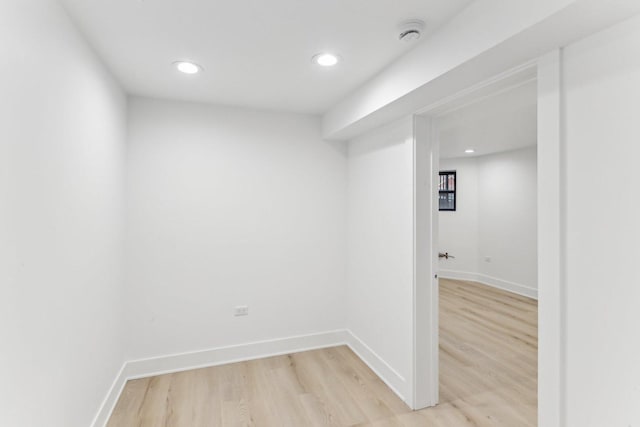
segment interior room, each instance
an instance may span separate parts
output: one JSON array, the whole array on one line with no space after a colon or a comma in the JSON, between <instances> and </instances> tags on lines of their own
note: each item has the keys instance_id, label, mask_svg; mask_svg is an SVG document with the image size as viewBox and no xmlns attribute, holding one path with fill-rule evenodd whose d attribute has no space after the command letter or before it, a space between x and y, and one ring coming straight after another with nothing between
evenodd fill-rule
<instances>
[{"instance_id":1,"label":"interior room","mask_svg":"<svg viewBox=\"0 0 640 427\"><path fill-rule=\"evenodd\" d=\"M510 425L537 426L537 197L537 84L535 78L528 78L494 92L445 110L437 118L439 149L439 209L438 222L439 260L440 402L466 407L476 403L473 419L499 414L501 420Z\"/></svg>"},{"instance_id":2,"label":"interior room","mask_svg":"<svg viewBox=\"0 0 640 427\"><path fill-rule=\"evenodd\" d=\"M452 341L439 333L439 277L476 282L537 302L537 335L524 342L503 341L504 353L522 358L494 361L493 371L524 379L511 396L526 396L525 416L543 427L640 426L640 342L634 338L640 325L638 255L640 120L640 3L636 0L366 0L301 2L293 0L3 0L0 4L0 394L0 426L22 427L279 426L531 426L511 422L518 402L510 398L490 406L491 393L478 397L473 369L457 370L459 389L439 385L439 378L454 370L438 352ZM445 243L437 225L439 188L439 154L443 166L458 171L461 215L471 189L477 188L477 231ZM450 118L469 109L481 109L474 140L485 132L521 132L538 140L508 139L524 145L488 153L479 145L437 144L438 127L446 140L445 107L453 105ZM500 196L516 179L493 179L492 166L520 163L528 168L526 186L537 191L537 200L507 201ZM522 244L506 252L491 243L496 230L483 230L483 214L519 208L530 214L496 225ZM535 123L519 118L517 107L481 107L509 92L495 93L498 86L535 100ZM537 344L537 364L522 347ZM500 124L491 126L483 112L500 115ZM535 84L512 85L524 75L535 79ZM484 100L461 107L471 94ZM440 248L456 257L439 261Z\"/></svg>"}]
</instances>

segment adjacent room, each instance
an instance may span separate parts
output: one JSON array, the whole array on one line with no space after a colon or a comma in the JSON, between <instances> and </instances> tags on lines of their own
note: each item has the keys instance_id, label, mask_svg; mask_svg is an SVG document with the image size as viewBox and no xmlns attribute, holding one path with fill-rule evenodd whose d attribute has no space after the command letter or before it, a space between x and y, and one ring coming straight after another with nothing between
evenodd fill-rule
<instances>
[{"instance_id":1,"label":"adjacent room","mask_svg":"<svg viewBox=\"0 0 640 427\"><path fill-rule=\"evenodd\" d=\"M640 120L640 3L636 0L236 0L1 0L0 9L0 427L169 427L286 426L589 427L640 426L639 273L637 269L640 207Z\"/></svg>"},{"instance_id":2,"label":"adjacent room","mask_svg":"<svg viewBox=\"0 0 640 427\"><path fill-rule=\"evenodd\" d=\"M439 144L439 213L438 217L440 341L440 402L453 404L466 410L469 417L478 423L484 418L493 416L510 425L537 426L537 197L537 85L535 79L529 78L510 86L445 110L436 118Z\"/></svg>"}]
</instances>

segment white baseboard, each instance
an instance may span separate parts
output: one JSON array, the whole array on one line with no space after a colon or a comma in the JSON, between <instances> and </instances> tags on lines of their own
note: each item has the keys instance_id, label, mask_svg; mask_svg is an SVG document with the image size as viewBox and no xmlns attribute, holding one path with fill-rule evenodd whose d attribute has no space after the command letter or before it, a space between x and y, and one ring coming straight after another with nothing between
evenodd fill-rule
<instances>
[{"instance_id":1,"label":"white baseboard","mask_svg":"<svg viewBox=\"0 0 640 427\"><path fill-rule=\"evenodd\" d=\"M204 350L129 361L124 363L106 396L91 426L96 427L104 427L108 421L121 393L128 380L136 379L176 372L244 361L323 348L346 345L385 382L388 387L402 400L411 407L412 390L408 381L363 341L349 330L336 330L328 332L296 336ZM518 294L537 299L537 290L521 285L476 273L441 270L438 275L443 278L474 281Z\"/></svg>"},{"instance_id":2,"label":"white baseboard","mask_svg":"<svg viewBox=\"0 0 640 427\"><path fill-rule=\"evenodd\" d=\"M344 330L337 330L328 332L297 336L278 339L261 341L238 345L216 348L208 350L192 352L135 360L127 362L126 374L128 379L135 379L195 369L263 358L291 353L336 346L346 344L346 335Z\"/></svg>"},{"instance_id":3,"label":"white baseboard","mask_svg":"<svg viewBox=\"0 0 640 427\"><path fill-rule=\"evenodd\" d=\"M524 285L508 281L478 273L447 270L440 270L438 274L440 278L459 280L475 281L485 285L508 291L520 295L538 300L538 293L537 289Z\"/></svg>"},{"instance_id":4,"label":"white baseboard","mask_svg":"<svg viewBox=\"0 0 640 427\"><path fill-rule=\"evenodd\" d=\"M397 396L411 407L411 402L407 399L412 395L409 389L409 385L405 378L401 375L381 357L377 354L366 344L353 333L347 329L347 344L355 354L377 374L380 378Z\"/></svg>"},{"instance_id":5,"label":"white baseboard","mask_svg":"<svg viewBox=\"0 0 640 427\"><path fill-rule=\"evenodd\" d=\"M459 271L449 270L438 270L438 278L457 280L475 281L479 281L477 273Z\"/></svg>"},{"instance_id":6,"label":"white baseboard","mask_svg":"<svg viewBox=\"0 0 640 427\"><path fill-rule=\"evenodd\" d=\"M346 345L386 383L388 387L410 406L408 398L411 394L407 380L358 337L349 330L337 330L328 332L290 337L211 349L129 361L124 363L103 402L91 426L96 427L104 427L108 421L127 381L142 378L176 372L244 361L323 348Z\"/></svg>"},{"instance_id":7,"label":"white baseboard","mask_svg":"<svg viewBox=\"0 0 640 427\"><path fill-rule=\"evenodd\" d=\"M120 369L117 375L99 409L91 425L93 427L101 427L106 425L124 388L128 379L125 373L127 363L125 362Z\"/></svg>"},{"instance_id":8,"label":"white baseboard","mask_svg":"<svg viewBox=\"0 0 640 427\"><path fill-rule=\"evenodd\" d=\"M105 398L93 422L91 427L101 427L105 426L127 381L142 378L176 372L250 360L335 346L346 345L351 341L351 334L345 330L334 331L269 340L192 352L142 359L125 362Z\"/></svg>"}]
</instances>

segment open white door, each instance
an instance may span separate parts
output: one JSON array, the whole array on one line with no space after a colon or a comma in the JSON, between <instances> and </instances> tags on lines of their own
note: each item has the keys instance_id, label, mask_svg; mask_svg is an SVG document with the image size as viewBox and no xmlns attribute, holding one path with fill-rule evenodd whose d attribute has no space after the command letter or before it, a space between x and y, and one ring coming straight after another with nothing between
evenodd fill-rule
<instances>
[{"instance_id":1,"label":"open white door","mask_svg":"<svg viewBox=\"0 0 640 427\"><path fill-rule=\"evenodd\" d=\"M438 368L439 363L438 288L437 268L438 217L437 212L438 194L436 185L438 181L439 167L438 143L432 119L424 116L414 116L414 292L414 356L413 410L437 405L439 399L438 380L439 373Z\"/></svg>"}]
</instances>

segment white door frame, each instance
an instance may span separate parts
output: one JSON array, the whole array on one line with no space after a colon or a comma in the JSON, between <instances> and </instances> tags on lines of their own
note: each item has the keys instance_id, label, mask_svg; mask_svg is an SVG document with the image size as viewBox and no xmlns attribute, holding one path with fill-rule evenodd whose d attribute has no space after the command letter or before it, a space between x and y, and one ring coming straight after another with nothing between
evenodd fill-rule
<instances>
[{"instance_id":1,"label":"white door frame","mask_svg":"<svg viewBox=\"0 0 640 427\"><path fill-rule=\"evenodd\" d=\"M565 240L564 236L566 211L565 203L566 183L565 139L563 133L562 50L556 50L539 59L537 66L538 78L538 276L539 289L538 316L538 422L541 427L560 427L566 425L565 412L565 395L566 314Z\"/></svg>"},{"instance_id":2,"label":"white door frame","mask_svg":"<svg viewBox=\"0 0 640 427\"><path fill-rule=\"evenodd\" d=\"M464 105L471 96L477 98L518 81L529 74L534 76L538 84L538 280L538 342L538 411L539 425L546 427L560 427L564 425L564 382L565 294L563 265L564 257L564 164L562 124L562 81L561 77L562 51L556 50L540 58L452 96L422 110L414 118L414 297L412 408L416 410L438 404L439 361L438 298L437 218L438 210L436 185L437 181L439 144L436 131L436 117L444 111Z\"/></svg>"}]
</instances>

